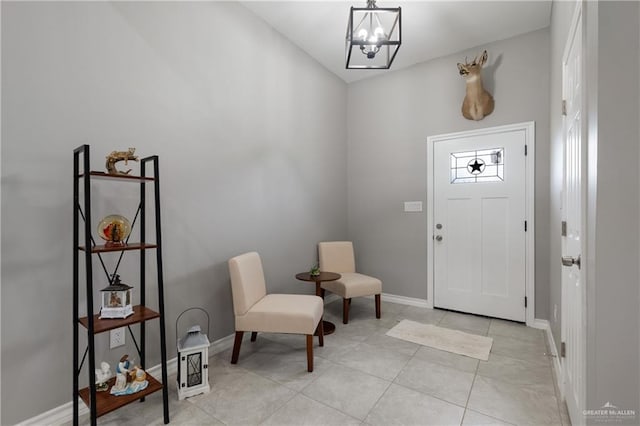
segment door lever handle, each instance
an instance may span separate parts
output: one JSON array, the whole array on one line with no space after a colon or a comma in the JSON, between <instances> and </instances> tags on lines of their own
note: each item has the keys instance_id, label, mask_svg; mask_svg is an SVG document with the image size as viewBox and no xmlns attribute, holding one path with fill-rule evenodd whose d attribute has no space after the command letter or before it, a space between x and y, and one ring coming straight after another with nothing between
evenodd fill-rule
<instances>
[{"instance_id":1,"label":"door lever handle","mask_svg":"<svg viewBox=\"0 0 640 426\"><path fill-rule=\"evenodd\" d=\"M570 267L574 265L576 265L580 270L581 266L581 258L579 254L577 258L575 258L571 256L563 256L562 259L562 265L565 266Z\"/></svg>"}]
</instances>

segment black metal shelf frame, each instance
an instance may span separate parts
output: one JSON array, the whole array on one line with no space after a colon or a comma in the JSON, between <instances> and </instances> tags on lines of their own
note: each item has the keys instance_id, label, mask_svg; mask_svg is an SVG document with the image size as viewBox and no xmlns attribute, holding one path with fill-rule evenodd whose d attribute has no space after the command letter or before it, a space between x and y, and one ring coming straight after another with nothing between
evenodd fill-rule
<instances>
[{"instance_id":1,"label":"black metal shelf frame","mask_svg":"<svg viewBox=\"0 0 640 426\"><path fill-rule=\"evenodd\" d=\"M88 356L89 396L89 405L92 425L96 425L99 414L97 408L95 378L95 326L93 296L93 275L92 256L96 253L109 282L117 271L125 250L114 251L120 253L114 272L110 275L100 253L91 251L96 245L92 235L91 214L91 178L103 178L105 174L100 172L92 172L90 166L90 145L82 145L74 150L73 190L74 194L73 223L73 369L73 425L78 426L79 400L79 383L78 378L85 361ZM163 406L164 424L169 423L168 387L164 296L161 227L159 163L158 156L154 155L140 160L140 177L108 175L108 180L139 181L140 189L140 201L132 225L132 232L139 218L140 256L140 306L146 306L146 251L150 248L145 248L146 238L146 183L154 183L155 244L150 247L156 251L158 303L160 327ZM87 314L86 323L88 342L81 361L79 364L79 282L80 251L84 251ZM146 320L141 320L140 324L140 345L136 340L129 324L127 327L140 357L141 368L146 369L146 335L145 324ZM80 227L84 223L84 248L80 242ZM147 164L151 164L153 179L146 176ZM83 200L80 199L80 187L82 183Z\"/></svg>"}]
</instances>

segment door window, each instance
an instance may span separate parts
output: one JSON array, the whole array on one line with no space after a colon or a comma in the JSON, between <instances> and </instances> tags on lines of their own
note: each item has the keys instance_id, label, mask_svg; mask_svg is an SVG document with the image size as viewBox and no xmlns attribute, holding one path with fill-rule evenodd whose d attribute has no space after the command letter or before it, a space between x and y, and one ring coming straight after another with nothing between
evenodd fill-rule
<instances>
[{"instance_id":1,"label":"door window","mask_svg":"<svg viewBox=\"0 0 640 426\"><path fill-rule=\"evenodd\" d=\"M499 182L504 180L504 148L493 148L493 149L459 152L450 154L450 176L452 184L490 182Z\"/></svg>"}]
</instances>

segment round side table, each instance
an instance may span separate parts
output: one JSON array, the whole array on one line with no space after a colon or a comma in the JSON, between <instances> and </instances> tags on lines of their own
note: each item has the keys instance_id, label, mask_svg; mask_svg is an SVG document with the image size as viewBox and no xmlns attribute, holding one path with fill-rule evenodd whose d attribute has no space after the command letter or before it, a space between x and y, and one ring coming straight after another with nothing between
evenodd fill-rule
<instances>
[{"instance_id":1,"label":"round side table","mask_svg":"<svg viewBox=\"0 0 640 426\"><path fill-rule=\"evenodd\" d=\"M308 272L299 273L295 276L298 280L310 282L315 282L316 286L316 295L322 297L321 283L327 281L334 281L340 279L341 275L337 273L331 272L327 272L321 271L319 275L312 275ZM323 321L323 327L324 335L328 335L335 332L335 325L331 322L327 321Z\"/></svg>"}]
</instances>

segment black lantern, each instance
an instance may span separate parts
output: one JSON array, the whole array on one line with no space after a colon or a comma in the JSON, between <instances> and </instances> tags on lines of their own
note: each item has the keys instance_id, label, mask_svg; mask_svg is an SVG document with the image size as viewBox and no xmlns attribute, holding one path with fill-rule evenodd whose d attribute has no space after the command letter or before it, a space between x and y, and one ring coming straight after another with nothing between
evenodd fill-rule
<instances>
[{"instance_id":1,"label":"black lantern","mask_svg":"<svg viewBox=\"0 0 640 426\"><path fill-rule=\"evenodd\" d=\"M375 0L367 0L367 8L359 8L351 7L348 23L346 38L346 69L389 69L396 55L401 43L401 8L378 8Z\"/></svg>"}]
</instances>

